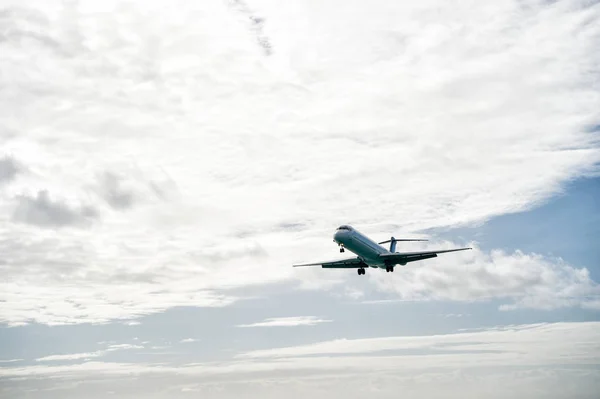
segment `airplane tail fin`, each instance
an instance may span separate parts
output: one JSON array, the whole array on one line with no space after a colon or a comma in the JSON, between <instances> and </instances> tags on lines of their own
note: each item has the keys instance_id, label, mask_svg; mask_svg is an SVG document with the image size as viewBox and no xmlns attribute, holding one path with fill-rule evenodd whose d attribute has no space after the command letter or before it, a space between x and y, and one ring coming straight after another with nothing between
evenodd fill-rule
<instances>
[{"instance_id":1,"label":"airplane tail fin","mask_svg":"<svg viewBox=\"0 0 600 399\"><path fill-rule=\"evenodd\" d=\"M400 241L404 242L407 241L427 241L429 240L421 239L397 239L392 236L390 240L382 241L377 244L381 244L390 243L390 247L389 251L394 254L396 247L396 243Z\"/></svg>"}]
</instances>

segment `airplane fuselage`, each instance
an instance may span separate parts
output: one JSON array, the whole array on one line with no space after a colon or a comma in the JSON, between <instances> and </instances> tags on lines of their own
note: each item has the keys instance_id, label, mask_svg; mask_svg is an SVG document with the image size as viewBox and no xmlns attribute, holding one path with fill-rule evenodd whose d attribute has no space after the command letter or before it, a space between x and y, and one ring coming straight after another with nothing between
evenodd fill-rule
<instances>
[{"instance_id":1,"label":"airplane fuselage","mask_svg":"<svg viewBox=\"0 0 600 399\"><path fill-rule=\"evenodd\" d=\"M341 226L334 234L333 238L335 242L343 248L348 249L362 259L364 263L371 267L386 268L385 262L379 255L384 254L388 254L391 252L355 229L349 226Z\"/></svg>"}]
</instances>

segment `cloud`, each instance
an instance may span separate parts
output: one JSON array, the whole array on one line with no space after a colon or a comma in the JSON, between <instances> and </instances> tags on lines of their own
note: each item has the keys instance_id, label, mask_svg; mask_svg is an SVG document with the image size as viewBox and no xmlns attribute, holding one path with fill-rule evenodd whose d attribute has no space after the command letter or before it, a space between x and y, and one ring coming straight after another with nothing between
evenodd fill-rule
<instances>
[{"instance_id":1,"label":"cloud","mask_svg":"<svg viewBox=\"0 0 600 399\"><path fill-rule=\"evenodd\" d=\"M87 360L98 357L102 357L111 352L119 351L123 350L140 349L145 348L139 345L123 344L112 344L114 345L109 345L106 349L92 352L84 353L77 353L58 355L52 355L39 358L36 359L37 362L45 362L64 361L83 360Z\"/></svg>"},{"instance_id":2,"label":"cloud","mask_svg":"<svg viewBox=\"0 0 600 399\"><path fill-rule=\"evenodd\" d=\"M517 250L511 253L501 250L481 251L475 243L434 242L415 246L410 250L423 250L446 249L464 246L472 246L474 250L449 254L443 254L436 258L409 264L403 267L397 266L393 274L383 272L379 269L369 269L365 277L360 278L347 270L324 270L320 268L305 268L298 272L302 290L343 289L342 295L364 304L381 304L416 301L451 301L467 303L500 300L499 309L505 311L525 308L545 310L573 307L594 309L600 297L600 286L585 268L577 268L558 258L531 253L527 254ZM365 291L364 278L371 281L373 290ZM356 290L364 294L356 295Z\"/></svg>"},{"instance_id":3,"label":"cloud","mask_svg":"<svg viewBox=\"0 0 600 399\"><path fill-rule=\"evenodd\" d=\"M511 0L456 4L431 0L407 5L399 2L290 4L264 1L247 3L248 15L223 2L150 2L134 0L125 4L88 2L66 3L55 0L5 10L0 55L0 106L2 110L3 153L10 153L32 171L30 178L13 180L0 199L0 237L6 278L0 282L0 321L12 324L35 322L53 324L125 320L179 306L224 306L241 299L230 294L235 289L298 281L322 290L351 284L356 295L374 288L400 298L462 300L501 298L509 306L553 308L561 304L591 306L581 295L594 294L594 284L583 269L530 254L497 255L480 253L477 260L447 256L442 262L466 259L468 269L460 282L449 271L407 272L376 276L372 272L359 288L351 276L333 272L292 270L289 266L304 256L319 260L332 256L331 229L348 222L372 236L481 223L495 216L532 209L563 190L566 183L599 170L598 132L600 99L597 95L599 6L586 2L520 2ZM267 37L274 50L267 58L256 48L257 34ZM63 229L60 236L48 237L47 227L84 227L88 229ZM490 269L490 263L500 262L510 273ZM107 204L125 212L99 212ZM404 273L415 286L399 281ZM162 192L167 200L149 201ZM548 293L559 288L558 302ZM528 269L507 266L512 260ZM136 174L120 165L135 165ZM251 14L256 20L239 23Z\"/></svg>"},{"instance_id":4,"label":"cloud","mask_svg":"<svg viewBox=\"0 0 600 399\"><path fill-rule=\"evenodd\" d=\"M290 317L268 318L261 322L250 324L245 324L236 326L239 327L283 327L306 326L312 326L320 323L331 322L331 320L320 319L320 318L313 316L300 316L298 317Z\"/></svg>"},{"instance_id":5,"label":"cloud","mask_svg":"<svg viewBox=\"0 0 600 399\"><path fill-rule=\"evenodd\" d=\"M191 338L185 338L187 339L183 339L179 342L182 343L190 343L198 341L197 339Z\"/></svg>"},{"instance_id":6,"label":"cloud","mask_svg":"<svg viewBox=\"0 0 600 399\"><path fill-rule=\"evenodd\" d=\"M20 172L22 168L17 161L13 158L9 156L5 156L2 158L0 158L0 184L4 183L9 182L14 179L16 175Z\"/></svg>"},{"instance_id":7,"label":"cloud","mask_svg":"<svg viewBox=\"0 0 600 399\"><path fill-rule=\"evenodd\" d=\"M121 187L121 180L117 175L107 172L102 176L100 186L101 194L110 206L116 209L125 209L129 208L133 205L135 197L132 191Z\"/></svg>"},{"instance_id":8,"label":"cloud","mask_svg":"<svg viewBox=\"0 0 600 399\"><path fill-rule=\"evenodd\" d=\"M82 206L78 208L73 208L66 204L59 201L53 201L49 196L48 191L39 191L36 197L31 197L26 195L22 195L16 198L17 203L12 216L13 220L19 222L44 227L88 226L98 215L97 211L92 207L88 206Z\"/></svg>"},{"instance_id":9,"label":"cloud","mask_svg":"<svg viewBox=\"0 0 600 399\"><path fill-rule=\"evenodd\" d=\"M176 197L176 185L168 176L164 176L164 173L158 174L151 179L135 168L121 166L120 173L109 171L105 171L97 176L97 184L91 188L114 210L128 210L137 205L145 204L151 203L157 199L167 201Z\"/></svg>"},{"instance_id":10,"label":"cloud","mask_svg":"<svg viewBox=\"0 0 600 399\"><path fill-rule=\"evenodd\" d=\"M84 353L79 353L60 355L53 355L39 358L35 360L39 362L56 361L66 361L73 360L88 359L101 356L105 354L105 352L100 351L96 352Z\"/></svg>"},{"instance_id":11,"label":"cloud","mask_svg":"<svg viewBox=\"0 0 600 399\"><path fill-rule=\"evenodd\" d=\"M256 41L262 49L265 55L270 55L272 52L272 45L268 37L264 33L265 19L255 14L243 0L230 0L228 3L232 9L244 17L256 37Z\"/></svg>"},{"instance_id":12,"label":"cloud","mask_svg":"<svg viewBox=\"0 0 600 399\"><path fill-rule=\"evenodd\" d=\"M239 299L231 295L219 294L201 287L198 280L186 283L184 279L171 281L162 288L165 292L160 301L146 300L162 290L156 284L135 282L123 282L117 283L103 282L92 285L88 282L74 288L68 279L61 281L65 276L44 272L36 276L27 277L42 280L47 276L52 280L52 287L44 288L31 284L25 287L17 287L7 282L0 283L0 287L5 288L1 296L0 308L1 320L11 326L23 325L35 321L42 324L57 325L89 323L102 324L121 320L127 320L149 314L161 312L171 307L188 306L192 303L196 306L211 307L220 307L229 305Z\"/></svg>"},{"instance_id":13,"label":"cloud","mask_svg":"<svg viewBox=\"0 0 600 399\"><path fill-rule=\"evenodd\" d=\"M563 395L578 386L578 395L591 394L596 388L600 330L598 321L581 323L560 323L502 326L478 331L439 335L384 337L361 339L342 339L297 346L245 352L228 361L196 363L179 365L166 362L147 364L143 363L91 362L72 364L0 368L0 378L7 387L13 377L30 388L35 384L43 384L47 389L71 381L119 390L125 387L132 374L136 375L138 389L154 390L153 381L168 379L171 387L180 385L194 391L207 392L211 395L209 387L218 387L219 397L235 397L234 386L248 384L254 389L262 387L261 391L252 393L249 397L260 397L260 392L270 391L276 387L282 392L298 386L302 393L319 398L345 392L348 383L356 384L349 392L356 391L354 397L359 397L367 392L383 397L394 397L401 388L408 397L419 397L424 393L432 393L427 397L455 397L459 393L464 396L467 388L476 388L477 393L486 393L488 388L493 397L500 397L509 392L497 381L510 381L511 392L521 394L532 392L538 397L545 397L546 380L554 386L548 391ZM158 397L169 395L168 391L157 390ZM563 384L573 378L577 380L579 384ZM77 395L77 390L68 390L68 394ZM387 384L392 377L394 383Z\"/></svg>"},{"instance_id":14,"label":"cloud","mask_svg":"<svg viewBox=\"0 0 600 399\"><path fill-rule=\"evenodd\" d=\"M593 299L595 300L590 300L585 302L582 306L584 308L589 309L600 310L600 299Z\"/></svg>"},{"instance_id":15,"label":"cloud","mask_svg":"<svg viewBox=\"0 0 600 399\"><path fill-rule=\"evenodd\" d=\"M531 348L528 353L542 356L547 345L557 345L555 350L562 353L570 351L572 343L565 343L561 348L558 342L564 335L573 333L574 328L577 332L577 338L582 345L590 345L599 334L592 330L599 325L596 321L579 324L570 323L534 324L528 325L506 326L473 332L427 336L413 336L358 339L341 339L294 347L260 350L244 353L237 356L239 358L293 358L311 356L374 354L383 352L392 357L399 355L398 351L418 349L422 351L427 350L425 357L433 357L433 355L450 355L466 351L469 354L485 353L483 351L496 351L500 354L516 354L536 341L540 346ZM552 353L551 358L557 360L556 354ZM544 341L539 344L538 340ZM407 358L413 357L408 354Z\"/></svg>"},{"instance_id":16,"label":"cloud","mask_svg":"<svg viewBox=\"0 0 600 399\"><path fill-rule=\"evenodd\" d=\"M113 344L108 347L107 351L127 350L128 349L138 349L143 348L143 346L130 344Z\"/></svg>"},{"instance_id":17,"label":"cloud","mask_svg":"<svg viewBox=\"0 0 600 399\"><path fill-rule=\"evenodd\" d=\"M500 305L501 310L528 308L549 310L567 307L574 307L590 308L600 297L600 286L591 277L587 269L578 269L567 264L559 258L550 258L535 254L527 254L517 251L511 254L497 249L487 254L476 247L470 252L458 255L446 254L428 261L422 268L418 265L402 267L398 267L393 275L374 272L370 273L370 277L381 292L395 295L404 300L448 300L469 302L496 299L509 299L513 303ZM440 247L448 247L454 244L444 243Z\"/></svg>"},{"instance_id":18,"label":"cloud","mask_svg":"<svg viewBox=\"0 0 600 399\"><path fill-rule=\"evenodd\" d=\"M393 399L401 389L405 398L414 399L421 397L438 398L474 398L482 397L498 399L513 395L531 398L592 398L598 386L597 379L600 373L587 369L545 369L524 367L517 371L499 369L491 371L469 372L459 369L449 372L433 371L421 374L403 372L375 373L363 373L359 375L340 374L323 376L297 377L290 376L282 377L242 378L235 380L214 379L199 381L188 375L156 374L153 379L147 375L134 378L118 378L110 385L96 379L68 381L42 379L30 380L29 386L37 390L28 395L35 398L42 394L48 395L59 389L62 398L77 398L88 392L87 398L100 399L108 394L123 397L130 392L149 394L156 398L195 396L212 399L242 397L249 398L279 397L284 396L295 399L306 397L326 398L333 394L353 399L367 396L385 399ZM4 387L20 392L16 381L7 381ZM163 378L167 378L171 382L167 388Z\"/></svg>"}]
</instances>

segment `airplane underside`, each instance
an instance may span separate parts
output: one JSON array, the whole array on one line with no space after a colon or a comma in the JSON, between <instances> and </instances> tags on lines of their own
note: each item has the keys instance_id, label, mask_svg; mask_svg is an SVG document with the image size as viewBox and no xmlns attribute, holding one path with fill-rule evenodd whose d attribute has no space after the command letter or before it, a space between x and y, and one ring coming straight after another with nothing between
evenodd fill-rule
<instances>
[{"instance_id":1,"label":"airplane underside","mask_svg":"<svg viewBox=\"0 0 600 399\"><path fill-rule=\"evenodd\" d=\"M366 259L359 255L359 257L362 261L357 270L358 275L365 275L367 268L385 269L387 273L388 272L394 272L395 266L399 264L403 266L407 264L403 262L401 263L385 261L379 258L372 258ZM344 253L347 246L348 246L348 249L357 255L364 251L364 246L362 249L359 245L351 245L355 244L351 242L346 244L338 243L341 253ZM347 244L349 244L353 247L349 247Z\"/></svg>"},{"instance_id":2,"label":"airplane underside","mask_svg":"<svg viewBox=\"0 0 600 399\"><path fill-rule=\"evenodd\" d=\"M372 265L364 264L364 266L360 267L359 267L357 271L358 275L364 275L367 271L364 269L373 268L385 269L387 273L388 272L394 272L396 264L392 265ZM403 266L406 264L400 264Z\"/></svg>"}]
</instances>

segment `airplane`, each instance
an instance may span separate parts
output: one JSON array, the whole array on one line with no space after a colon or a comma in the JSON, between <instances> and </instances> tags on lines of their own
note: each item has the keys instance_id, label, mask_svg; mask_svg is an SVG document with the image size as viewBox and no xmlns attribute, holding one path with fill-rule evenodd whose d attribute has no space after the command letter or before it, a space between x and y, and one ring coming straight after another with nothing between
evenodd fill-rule
<instances>
[{"instance_id":1,"label":"airplane","mask_svg":"<svg viewBox=\"0 0 600 399\"><path fill-rule=\"evenodd\" d=\"M332 240L337 243L340 248L340 252L344 253L346 247L358 257L323 262L302 264L293 265L293 267L310 266L320 266L323 268L356 268L359 275L364 275L366 267L386 269L386 272L394 272L394 266L399 265L404 266L408 263L437 257L438 254L472 249L471 247L446 250L429 251L421 252L395 252L397 242L406 241L428 241L423 239L397 239L392 236L391 239L377 243L372 240L349 225L342 225L336 229ZM389 250L379 244L390 243Z\"/></svg>"}]
</instances>

